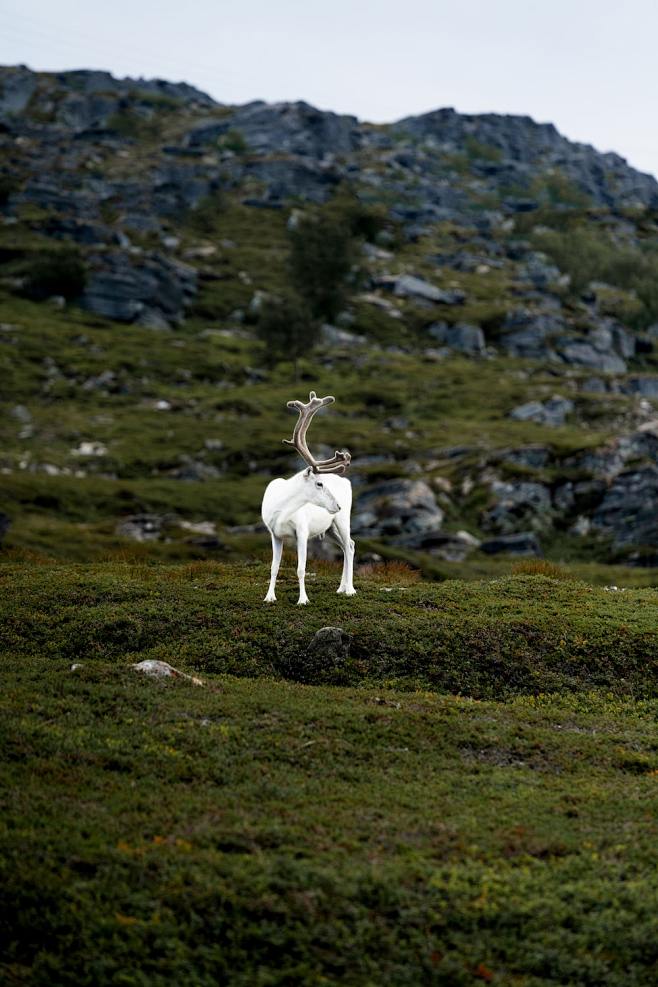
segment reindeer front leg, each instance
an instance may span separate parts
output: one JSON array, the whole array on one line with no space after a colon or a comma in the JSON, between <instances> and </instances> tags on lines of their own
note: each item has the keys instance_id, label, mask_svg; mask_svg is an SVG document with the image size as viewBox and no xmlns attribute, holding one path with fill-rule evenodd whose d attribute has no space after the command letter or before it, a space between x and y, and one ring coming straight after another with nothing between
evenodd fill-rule
<instances>
[{"instance_id":1,"label":"reindeer front leg","mask_svg":"<svg viewBox=\"0 0 658 987\"><path fill-rule=\"evenodd\" d=\"M297 552L298 556L297 573L299 581L299 598L297 602L298 605L304 605L309 602L305 588L305 573L307 554L307 550L308 532L303 529L297 531Z\"/></svg>"},{"instance_id":2,"label":"reindeer front leg","mask_svg":"<svg viewBox=\"0 0 658 987\"><path fill-rule=\"evenodd\" d=\"M270 584L264 602L276 602L275 589L275 584L281 560L283 547L283 540L278 538L271 532L273 558L272 559Z\"/></svg>"}]
</instances>

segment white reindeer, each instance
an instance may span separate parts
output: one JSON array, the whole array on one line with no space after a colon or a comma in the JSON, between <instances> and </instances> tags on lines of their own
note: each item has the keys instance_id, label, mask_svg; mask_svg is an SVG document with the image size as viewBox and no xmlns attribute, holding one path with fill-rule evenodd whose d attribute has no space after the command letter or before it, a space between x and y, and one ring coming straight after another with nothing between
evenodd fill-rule
<instances>
[{"instance_id":1,"label":"white reindeer","mask_svg":"<svg viewBox=\"0 0 658 987\"><path fill-rule=\"evenodd\" d=\"M275 585L282 555L284 539L294 538L297 542L299 590L298 606L309 603L305 588L305 575L308 539L323 536L328 530L338 540L344 555L342 578L337 592L350 596L355 594L353 583L354 544L350 536L350 517L352 494L350 481L341 476L350 464L351 456L347 451L337 451L331 459L316 461L309 451L306 442L306 432L313 416L320 408L334 402L333 395L320 399L311 390L309 402L305 404L297 400L288 402L287 407L298 410L299 416L291 440L283 439L285 443L294 446L309 466L289 479L278 478L270 482L265 491L262 504L262 518L271 535L273 552L270 583L264 602L276 602Z\"/></svg>"}]
</instances>

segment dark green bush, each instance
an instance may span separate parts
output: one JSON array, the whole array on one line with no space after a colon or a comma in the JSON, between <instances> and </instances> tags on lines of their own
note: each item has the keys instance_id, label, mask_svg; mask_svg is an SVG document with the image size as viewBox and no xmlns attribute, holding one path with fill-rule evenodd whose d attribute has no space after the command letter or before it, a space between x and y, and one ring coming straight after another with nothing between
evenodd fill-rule
<instances>
[{"instance_id":1,"label":"dark green bush","mask_svg":"<svg viewBox=\"0 0 658 987\"><path fill-rule=\"evenodd\" d=\"M248 150L248 146L243 134L240 130L231 128L218 140L218 144L222 149L231 151L236 154L243 154Z\"/></svg>"},{"instance_id":2,"label":"dark green bush","mask_svg":"<svg viewBox=\"0 0 658 987\"><path fill-rule=\"evenodd\" d=\"M189 212L188 223L191 230L201 236L211 236L217 233L220 216L224 213L227 207L225 193L220 189L216 189L200 200L194 209Z\"/></svg>"},{"instance_id":3,"label":"dark green bush","mask_svg":"<svg viewBox=\"0 0 658 987\"><path fill-rule=\"evenodd\" d=\"M265 343L267 348L266 355L267 361L272 365L284 360L291 360L295 362L311 350L318 340L320 326L303 300L293 295L288 295L281 298L268 299L260 310L256 329L258 337Z\"/></svg>"},{"instance_id":4,"label":"dark green bush","mask_svg":"<svg viewBox=\"0 0 658 987\"><path fill-rule=\"evenodd\" d=\"M83 292L86 281L86 267L78 250L74 248L67 248L57 251L45 252L29 263L26 272L26 279L23 292L26 296L34 300L42 300L55 295L60 295L69 300L79 297Z\"/></svg>"},{"instance_id":5,"label":"dark green bush","mask_svg":"<svg viewBox=\"0 0 658 987\"><path fill-rule=\"evenodd\" d=\"M348 219L337 211L324 210L312 215L304 215L290 235L291 245L289 262L291 278L294 288L306 302L313 316L322 319L332 320L344 306L349 292L348 277L356 258L350 223Z\"/></svg>"},{"instance_id":6,"label":"dark green bush","mask_svg":"<svg viewBox=\"0 0 658 987\"><path fill-rule=\"evenodd\" d=\"M6 204L10 196L18 187L16 180L9 175L0 175L0 207Z\"/></svg>"},{"instance_id":7,"label":"dark green bush","mask_svg":"<svg viewBox=\"0 0 658 987\"><path fill-rule=\"evenodd\" d=\"M626 290L635 292L641 304L633 322L640 329L658 320L658 253L643 250L633 246L618 246L605 237L584 229L576 229L565 232L543 232L535 237L535 243L552 258L562 271L570 276L570 290L575 294L580 294L591 281L602 281Z\"/></svg>"}]
</instances>

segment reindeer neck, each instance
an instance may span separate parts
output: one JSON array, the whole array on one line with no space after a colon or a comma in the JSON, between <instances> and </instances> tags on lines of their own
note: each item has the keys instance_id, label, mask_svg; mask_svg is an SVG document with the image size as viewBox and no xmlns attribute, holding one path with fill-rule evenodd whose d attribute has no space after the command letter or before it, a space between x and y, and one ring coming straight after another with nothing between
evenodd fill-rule
<instances>
[{"instance_id":1,"label":"reindeer neck","mask_svg":"<svg viewBox=\"0 0 658 987\"><path fill-rule=\"evenodd\" d=\"M301 507L308 503L308 495L305 489L304 480L304 474L296 474L286 482L286 489L277 510L277 523L280 524L287 522Z\"/></svg>"}]
</instances>

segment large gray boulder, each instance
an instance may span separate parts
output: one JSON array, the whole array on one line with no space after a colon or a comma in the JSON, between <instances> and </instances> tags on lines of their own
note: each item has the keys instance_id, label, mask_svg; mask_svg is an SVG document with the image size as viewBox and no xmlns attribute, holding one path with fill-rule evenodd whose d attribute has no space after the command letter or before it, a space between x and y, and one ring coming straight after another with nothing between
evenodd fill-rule
<instances>
[{"instance_id":1,"label":"large gray boulder","mask_svg":"<svg viewBox=\"0 0 658 987\"><path fill-rule=\"evenodd\" d=\"M516 534L504 535L481 542L480 549L487 554L508 554L522 556L542 557L543 553L535 532L521 532Z\"/></svg>"},{"instance_id":2,"label":"large gray boulder","mask_svg":"<svg viewBox=\"0 0 658 987\"><path fill-rule=\"evenodd\" d=\"M402 536L398 538L396 543L408 548L424 552L450 562L461 562L475 549L479 547L480 541L468 532L464 531L453 532L429 531Z\"/></svg>"},{"instance_id":3,"label":"large gray boulder","mask_svg":"<svg viewBox=\"0 0 658 987\"><path fill-rule=\"evenodd\" d=\"M167 527L175 523L177 519L172 515L157 515L150 512L127 516L116 524L115 533L120 536L138 542L149 542L158 541L163 535Z\"/></svg>"},{"instance_id":4,"label":"large gray boulder","mask_svg":"<svg viewBox=\"0 0 658 987\"><path fill-rule=\"evenodd\" d=\"M297 647L290 649L278 658L277 663L282 673L288 678L306 683L331 683L340 684L344 675L344 667L349 658L351 636L340 627L329 626L319 628L305 649Z\"/></svg>"},{"instance_id":5,"label":"large gray boulder","mask_svg":"<svg viewBox=\"0 0 658 987\"><path fill-rule=\"evenodd\" d=\"M124 322L140 321L149 327L164 328L170 322L177 325L183 317L185 308L196 292L196 271L192 268L155 253L135 259L121 252L98 255L90 272L81 301L82 306L98 315Z\"/></svg>"},{"instance_id":6,"label":"large gray boulder","mask_svg":"<svg viewBox=\"0 0 658 987\"><path fill-rule=\"evenodd\" d=\"M591 517L592 527L608 535L612 535L616 546L642 545L654 548L658 548L658 466L651 464L641 468L624 472L616 477L607 491L600 505Z\"/></svg>"},{"instance_id":7,"label":"large gray boulder","mask_svg":"<svg viewBox=\"0 0 658 987\"><path fill-rule=\"evenodd\" d=\"M644 376L640 377L631 377L621 385L623 393L641 396L647 398L658 398L658 376Z\"/></svg>"},{"instance_id":8,"label":"large gray boulder","mask_svg":"<svg viewBox=\"0 0 658 987\"><path fill-rule=\"evenodd\" d=\"M573 412L574 406L572 400L556 395L544 402L532 401L516 407L510 412L509 417L519 421L533 421L538 423L555 427L563 425L567 416Z\"/></svg>"},{"instance_id":9,"label":"large gray boulder","mask_svg":"<svg viewBox=\"0 0 658 987\"><path fill-rule=\"evenodd\" d=\"M560 316L553 313L535 312L521 308L508 313L502 327L498 342L500 346L508 355L528 359L544 360L556 358L549 343L552 337L566 329L566 324Z\"/></svg>"},{"instance_id":10,"label":"large gray boulder","mask_svg":"<svg viewBox=\"0 0 658 987\"><path fill-rule=\"evenodd\" d=\"M394 125L397 133L403 133L417 143L458 151L470 141L495 149L498 159L488 163L492 181L502 180L506 185L514 184L527 188L529 175L534 172L542 174L553 169L563 175L587 198L599 205L651 205L658 201L658 184L653 176L635 171L619 154L599 152L588 145L571 142L560 134L553 124L536 122L528 116L493 114L462 114L451 108L442 108L422 115L404 118ZM533 206L533 200L527 196L506 200L505 207L513 211Z\"/></svg>"},{"instance_id":11,"label":"large gray boulder","mask_svg":"<svg viewBox=\"0 0 658 987\"><path fill-rule=\"evenodd\" d=\"M239 108L219 119L209 119L199 123L186 134L185 142L189 147L213 145L229 131L239 132L251 153L269 154L273 152L300 155L320 159L329 154L343 154L357 149L360 141L358 123L356 117L320 110L305 102L267 104L262 101L255 101Z\"/></svg>"},{"instance_id":12,"label":"large gray boulder","mask_svg":"<svg viewBox=\"0 0 658 987\"><path fill-rule=\"evenodd\" d=\"M450 348L469 356L480 355L485 351L486 345L485 337L482 329L478 326L462 323L451 326L446 323L436 323L428 328L428 334L436 341Z\"/></svg>"},{"instance_id":13,"label":"large gray boulder","mask_svg":"<svg viewBox=\"0 0 658 987\"><path fill-rule=\"evenodd\" d=\"M545 530L551 526L553 514L549 489L541 483L528 481L514 482L505 482L497 481L492 484L492 492L496 502L482 514L481 521L482 529L506 534L529 528L536 530Z\"/></svg>"},{"instance_id":14,"label":"large gray boulder","mask_svg":"<svg viewBox=\"0 0 658 987\"><path fill-rule=\"evenodd\" d=\"M568 337L557 340L556 347L559 356L568 363L608 373L623 373L627 370L626 360L634 355L636 346L634 336L613 320L605 318L596 318L586 336L582 337Z\"/></svg>"},{"instance_id":15,"label":"large gray boulder","mask_svg":"<svg viewBox=\"0 0 658 987\"><path fill-rule=\"evenodd\" d=\"M452 305L459 305L464 303L466 296L464 292L459 289L442 290L424 279L412 275L402 274L400 275L383 275L375 279L375 285L391 291L398 297L408 298L417 302Z\"/></svg>"},{"instance_id":16,"label":"large gray boulder","mask_svg":"<svg viewBox=\"0 0 658 987\"><path fill-rule=\"evenodd\" d=\"M440 529L444 515L436 500L434 493L424 480L395 479L376 484L359 495L353 512L352 525L353 532L365 537L373 537L388 536L394 538L401 538Z\"/></svg>"},{"instance_id":17,"label":"large gray boulder","mask_svg":"<svg viewBox=\"0 0 658 987\"><path fill-rule=\"evenodd\" d=\"M20 114L26 109L36 89L38 76L22 65L14 67L2 69L0 76L0 119Z\"/></svg>"},{"instance_id":18,"label":"large gray boulder","mask_svg":"<svg viewBox=\"0 0 658 987\"><path fill-rule=\"evenodd\" d=\"M249 204L282 204L283 200L293 198L319 203L325 202L331 195L342 177L334 168L322 166L313 160L299 157L264 158L228 164L225 169L225 175L244 181L250 180L264 185L265 193L258 199L247 200Z\"/></svg>"},{"instance_id":19,"label":"large gray boulder","mask_svg":"<svg viewBox=\"0 0 658 987\"><path fill-rule=\"evenodd\" d=\"M591 369L606 373L624 373L628 368L623 358L614 352L601 350L585 339L563 339L558 342L557 349L558 354L566 363Z\"/></svg>"}]
</instances>

